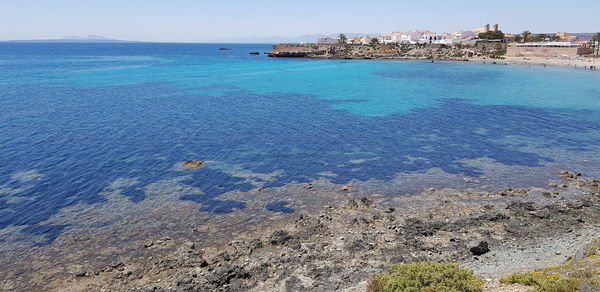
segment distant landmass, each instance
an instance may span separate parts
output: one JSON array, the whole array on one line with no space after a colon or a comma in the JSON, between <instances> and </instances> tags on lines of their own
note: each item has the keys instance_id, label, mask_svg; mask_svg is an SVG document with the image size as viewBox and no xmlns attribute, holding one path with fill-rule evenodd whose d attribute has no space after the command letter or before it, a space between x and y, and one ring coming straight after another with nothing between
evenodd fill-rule
<instances>
[{"instance_id":1,"label":"distant landmass","mask_svg":"<svg viewBox=\"0 0 600 292\"><path fill-rule=\"evenodd\" d=\"M218 43L261 43L265 44L278 43L312 43L316 42L319 38L328 37L333 38L337 38L340 33L335 34L309 34L296 37L283 37L279 36L267 37L250 37L228 38L212 40L211 42ZM357 36L363 36L370 35L372 36L379 35L378 33L343 33L349 38Z\"/></svg>"},{"instance_id":2,"label":"distant landmass","mask_svg":"<svg viewBox=\"0 0 600 292\"><path fill-rule=\"evenodd\" d=\"M55 39L45 39L23 40L12 40L6 42L66 42L70 43L74 42L89 43L103 42L107 43L126 42L136 42L138 41L133 41L121 40L113 39L98 35L90 35L86 36L73 36Z\"/></svg>"},{"instance_id":3,"label":"distant landmass","mask_svg":"<svg viewBox=\"0 0 600 292\"><path fill-rule=\"evenodd\" d=\"M329 37L334 39L338 37L340 33L334 34L310 34L294 37L273 36L271 37L260 37L256 36L246 37L226 38L209 40L200 42L211 43L229 43L252 44L270 44L293 43L313 43L317 42L319 38ZM52 42L75 43L132 43L143 42L141 41L134 41L113 39L98 35L89 35L87 36L72 36L55 39L44 39L18 40L0 41L1 42ZM572 35L578 36L578 39L582 41L590 41L594 33L569 33ZM379 33L344 33L349 39L357 36L375 36L382 35Z\"/></svg>"}]
</instances>

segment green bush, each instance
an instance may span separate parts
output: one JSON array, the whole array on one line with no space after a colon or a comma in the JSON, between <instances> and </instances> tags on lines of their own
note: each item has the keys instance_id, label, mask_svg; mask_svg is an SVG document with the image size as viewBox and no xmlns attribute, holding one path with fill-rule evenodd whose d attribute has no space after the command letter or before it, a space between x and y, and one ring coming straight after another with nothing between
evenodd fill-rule
<instances>
[{"instance_id":1,"label":"green bush","mask_svg":"<svg viewBox=\"0 0 600 292\"><path fill-rule=\"evenodd\" d=\"M509 284L520 284L528 286L534 286L535 288L531 292L572 292L579 291L580 283L579 279L569 278L560 278L562 276L540 272L529 272L531 273L517 274L501 279L499 282Z\"/></svg>"},{"instance_id":2,"label":"green bush","mask_svg":"<svg viewBox=\"0 0 600 292\"><path fill-rule=\"evenodd\" d=\"M474 276L472 270L465 270L460 268L455 264L431 263L422 263L399 265L394 266L389 271L384 274L375 276L370 283L367 290L369 292L454 292L474 292L481 291L483 283L480 279Z\"/></svg>"},{"instance_id":3,"label":"green bush","mask_svg":"<svg viewBox=\"0 0 600 292\"><path fill-rule=\"evenodd\" d=\"M490 32L481 33L477 36L481 39L490 39L488 40L504 39L505 35L502 31L488 31Z\"/></svg>"},{"instance_id":4,"label":"green bush","mask_svg":"<svg viewBox=\"0 0 600 292\"><path fill-rule=\"evenodd\" d=\"M499 49L495 51L494 54L494 55L499 56L501 56L506 55L507 51L507 49Z\"/></svg>"}]
</instances>

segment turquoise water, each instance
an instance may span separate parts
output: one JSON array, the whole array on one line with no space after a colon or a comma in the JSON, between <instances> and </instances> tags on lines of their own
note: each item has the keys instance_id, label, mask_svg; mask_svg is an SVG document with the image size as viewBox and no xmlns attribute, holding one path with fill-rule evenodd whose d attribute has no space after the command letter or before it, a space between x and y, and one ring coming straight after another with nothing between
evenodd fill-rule
<instances>
[{"instance_id":1,"label":"turquoise water","mask_svg":"<svg viewBox=\"0 0 600 292\"><path fill-rule=\"evenodd\" d=\"M92 209L107 203L106 191L117 187L128 202L139 205L158 192L171 192L170 200L199 202L198 213L210 213L218 216L244 210L249 205L242 195L234 199L226 195L232 192L247 192L258 187L281 187L294 182L307 183L324 178L335 184L378 180L383 186L404 174L427 173L435 169L453 176L488 177L491 168L472 161L489 161L496 169L503 168L502 182L521 181L523 169L543 169L548 166L582 169L591 175L600 175L597 171L600 137L600 75L597 71L443 62L435 62L273 59L247 54L252 51L270 51L269 45L115 44L2 43L0 51L0 230L18 227L20 233L44 238L39 244L50 244L73 225L54 223L65 208L84 205ZM155 183L183 177L191 192L154 191ZM266 201L265 209L274 213L294 213L294 206L284 201ZM197 171L184 171L179 163L189 159L205 159L208 165ZM0 245L9 241L0 232ZM231 51L217 50L225 46L232 47ZM443 180L431 184L446 185Z\"/></svg>"}]
</instances>

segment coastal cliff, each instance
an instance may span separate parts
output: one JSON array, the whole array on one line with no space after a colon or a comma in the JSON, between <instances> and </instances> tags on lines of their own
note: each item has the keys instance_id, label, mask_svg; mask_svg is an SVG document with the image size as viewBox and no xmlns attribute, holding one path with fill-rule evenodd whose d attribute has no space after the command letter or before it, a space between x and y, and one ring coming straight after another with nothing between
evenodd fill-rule
<instances>
[{"instance_id":1,"label":"coastal cliff","mask_svg":"<svg viewBox=\"0 0 600 292\"><path fill-rule=\"evenodd\" d=\"M294 58L327 59L396 59L419 60L467 60L471 58L500 58L506 51L506 44L500 43L477 43L468 45L460 44L451 45L437 44L373 44L369 45L349 44L281 44L273 46L272 52L268 55L271 57Z\"/></svg>"}]
</instances>

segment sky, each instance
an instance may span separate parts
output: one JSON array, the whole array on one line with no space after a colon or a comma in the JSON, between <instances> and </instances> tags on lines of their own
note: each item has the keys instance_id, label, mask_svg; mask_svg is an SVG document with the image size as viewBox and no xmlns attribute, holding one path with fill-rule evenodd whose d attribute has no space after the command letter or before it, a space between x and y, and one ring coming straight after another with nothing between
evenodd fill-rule
<instances>
[{"instance_id":1,"label":"sky","mask_svg":"<svg viewBox=\"0 0 600 292\"><path fill-rule=\"evenodd\" d=\"M486 23L498 23L503 31L513 33L529 30L533 32L600 32L600 0L559 1L551 0L479 0L371 0L367 1L341 0L302 0L298 1L274 0L43 0L0 0L0 40L47 39L75 36L100 35L111 38L125 40L169 42L213 42L229 38L248 37L269 37L273 36L292 37L308 34L363 33L385 33L395 31L423 29L439 32L450 32L481 27Z\"/></svg>"}]
</instances>

